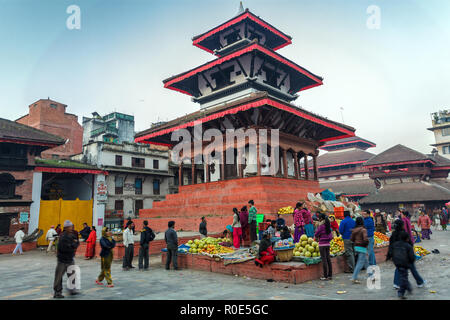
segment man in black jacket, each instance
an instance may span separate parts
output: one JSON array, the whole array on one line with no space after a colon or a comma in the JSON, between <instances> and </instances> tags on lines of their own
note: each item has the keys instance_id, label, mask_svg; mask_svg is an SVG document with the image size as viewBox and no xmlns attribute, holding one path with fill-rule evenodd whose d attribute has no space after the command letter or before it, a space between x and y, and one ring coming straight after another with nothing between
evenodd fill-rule
<instances>
[{"instance_id":1,"label":"man in black jacket","mask_svg":"<svg viewBox=\"0 0 450 320\"><path fill-rule=\"evenodd\" d=\"M148 221L146 220L143 222L144 226L143 230L141 230L140 246L139 255L139 269L140 271L144 270L148 270L149 266L149 243L154 240L155 236L155 235L151 228L148 227Z\"/></svg>"},{"instance_id":2,"label":"man in black jacket","mask_svg":"<svg viewBox=\"0 0 450 320\"><path fill-rule=\"evenodd\" d=\"M71 221L67 220L64 223L64 228L59 238L57 250L57 264L55 272L54 287L54 298L65 298L62 294L62 288L63 290L62 281L63 276L67 271L67 276L70 278L74 271L70 270L68 273L68 268L74 264L74 258L76 250L79 245L78 237L74 234L73 225ZM74 289L69 289L70 294L74 295L79 293Z\"/></svg>"},{"instance_id":3,"label":"man in black jacket","mask_svg":"<svg viewBox=\"0 0 450 320\"><path fill-rule=\"evenodd\" d=\"M199 233L201 234L201 238L207 237L207 223L205 217L202 217L201 220L201 222L199 226Z\"/></svg>"},{"instance_id":4,"label":"man in black jacket","mask_svg":"<svg viewBox=\"0 0 450 320\"><path fill-rule=\"evenodd\" d=\"M393 243L391 248L392 259L399 273L400 287L398 291L398 297L405 300L405 291L412 292L411 286L408 280L408 270L415 260L415 256L413 246L409 242L409 235L405 232L401 232L399 235L399 240Z\"/></svg>"},{"instance_id":5,"label":"man in black jacket","mask_svg":"<svg viewBox=\"0 0 450 320\"><path fill-rule=\"evenodd\" d=\"M83 223L83 227L84 227L79 233L83 239L85 242L86 240L89 236L91 231L90 227L86 224L88 223Z\"/></svg>"},{"instance_id":6,"label":"man in black jacket","mask_svg":"<svg viewBox=\"0 0 450 320\"><path fill-rule=\"evenodd\" d=\"M170 264L173 258L173 266L175 270L178 270L177 260L178 242L177 234L175 230L174 231L175 222L173 221L169 221L168 224L168 228L165 233L165 239L167 246L167 252L166 267L165 265L166 270L170 270Z\"/></svg>"}]
</instances>

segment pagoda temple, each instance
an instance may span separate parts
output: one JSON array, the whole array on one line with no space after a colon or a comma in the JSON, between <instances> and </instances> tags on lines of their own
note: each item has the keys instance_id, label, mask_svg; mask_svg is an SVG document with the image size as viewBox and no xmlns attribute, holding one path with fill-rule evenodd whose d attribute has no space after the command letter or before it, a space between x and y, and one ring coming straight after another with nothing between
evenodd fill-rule
<instances>
[{"instance_id":1,"label":"pagoda temple","mask_svg":"<svg viewBox=\"0 0 450 320\"><path fill-rule=\"evenodd\" d=\"M400 144L398 144L371 158L363 166L369 170L370 176L377 188L376 192L371 193L360 201L362 209L379 209L388 212L393 212L400 208L406 209L412 214L416 215L419 208L430 214L434 209L440 208L450 200L450 184L448 181L448 177L450 170L450 160L438 154L436 149L430 154L424 154Z\"/></svg>"},{"instance_id":2,"label":"pagoda temple","mask_svg":"<svg viewBox=\"0 0 450 320\"><path fill-rule=\"evenodd\" d=\"M226 225L232 223L233 207L240 209L252 198L259 213L270 215L275 214L281 206L294 205L298 201L306 198L308 192L319 192L317 157L319 147L328 141L354 136L354 128L335 122L294 105L292 101L298 98L300 92L322 85L324 79L278 53L278 49L291 44L292 38L246 9L241 11L233 18L206 32L193 38L193 45L214 54L216 58L202 65L164 80L164 87L190 96L200 107L198 111L150 128L136 134L134 142L165 145L174 150L178 140L173 141L173 134L182 129L188 130L192 137L196 136L196 127L200 124L202 130L212 129L220 134L223 142L220 154L209 148L210 143L202 134L201 149L195 148L195 141L190 142L191 155L177 154L184 163L191 163L188 171L179 160L178 180L180 184L178 193L167 195L166 200L154 203L153 208L141 210L137 226L146 218L154 231L166 230L168 220L175 220L177 229L198 231L201 216L206 216L208 223L208 232L222 232ZM243 141L226 141L228 130L256 131L256 148L252 150L250 138L246 136ZM190 175L191 185L182 185L186 175ZM267 151L260 147L265 140L270 147ZM228 163L228 154L235 155L232 162ZM275 135L279 138L276 144L272 139ZM309 160L314 170L308 170Z\"/></svg>"},{"instance_id":3,"label":"pagoda temple","mask_svg":"<svg viewBox=\"0 0 450 320\"><path fill-rule=\"evenodd\" d=\"M377 147L375 143L357 136L353 137L347 138L327 142L318 148L327 152L319 156L317 160L318 166L318 172L320 187L327 189L331 189L334 193L342 195L353 201L357 201L370 194L376 191L375 185L369 175L369 169L364 167L364 163L376 155L366 150L370 148Z\"/></svg>"}]
</instances>

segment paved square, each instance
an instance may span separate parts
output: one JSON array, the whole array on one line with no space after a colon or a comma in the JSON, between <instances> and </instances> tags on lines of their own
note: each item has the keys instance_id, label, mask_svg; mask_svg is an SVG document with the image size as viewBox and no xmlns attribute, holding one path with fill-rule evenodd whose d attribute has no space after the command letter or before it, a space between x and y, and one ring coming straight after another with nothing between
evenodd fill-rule
<instances>
[{"instance_id":1,"label":"paved square","mask_svg":"<svg viewBox=\"0 0 450 320\"><path fill-rule=\"evenodd\" d=\"M331 282L312 281L297 285L273 282L192 270L166 271L161 264L159 255L151 258L151 270L142 273L136 269L129 271L122 271L121 262L113 262L112 275L115 287L111 288L96 285L94 282L100 271L100 259L89 260L75 259L76 263L81 269L81 295L71 297L67 295L64 300L73 299L77 300L82 299L94 300L103 299L202 299L225 300L232 299L255 300L274 300L297 299L301 300L334 299L397 299L396 292L392 286L394 267L391 262L381 263L381 289L368 289L365 284L365 272L360 275L362 285L352 285L347 274L337 274ZM20 256L0 255L0 299L52 299L53 293L52 286L57 257L40 250L35 250ZM450 231L433 231L432 240L421 242L422 246L429 250L438 249L441 254L430 254L417 262L417 270L427 282L426 288L417 288L413 277L409 276L410 281L413 285L414 291L410 299L450 299ZM343 294L338 294L337 291L347 291ZM137 257L133 264L137 267Z\"/></svg>"}]
</instances>

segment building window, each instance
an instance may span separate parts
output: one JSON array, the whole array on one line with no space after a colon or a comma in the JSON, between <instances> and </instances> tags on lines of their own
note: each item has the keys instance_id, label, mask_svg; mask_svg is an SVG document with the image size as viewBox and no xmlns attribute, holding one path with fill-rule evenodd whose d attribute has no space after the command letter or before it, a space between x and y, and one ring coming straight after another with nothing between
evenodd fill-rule
<instances>
[{"instance_id":1,"label":"building window","mask_svg":"<svg viewBox=\"0 0 450 320\"><path fill-rule=\"evenodd\" d=\"M153 182L153 194L155 195L159 195L160 193L160 180L158 179L154 179Z\"/></svg>"},{"instance_id":2,"label":"building window","mask_svg":"<svg viewBox=\"0 0 450 320\"><path fill-rule=\"evenodd\" d=\"M159 169L159 160L153 160L153 168L155 169Z\"/></svg>"},{"instance_id":3,"label":"building window","mask_svg":"<svg viewBox=\"0 0 450 320\"><path fill-rule=\"evenodd\" d=\"M145 167L145 159L143 158L136 158L132 157L132 167L136 167L143 168Z\"/></svg>"},{"instance_id":4,"label":"building window","mask_svg":"<svg viewBox=\"0 0 450 320\"><path fill-rule=\"evenodd\" d=\"M142 179L140 178L136 178L135 181L135 194L142 194Z\"/></svg>"},{"instance_id":5,"label":"building window","mask_svg":"<svg viewBox=\"0 0 450 320\"><path fill-rule=\"evenodd\" d=\"M117 166L121 166L122 164L122 156L120 155L116 155L115 158L115 163Z\"/></svg>"},{"instance_id":6,"label":"building window","mask_svg":"<svg viewBox=\"0 0 450 320\"><path fill-rule=\"evenodd\" d=\"M443 146L443 154L450 154L450 146Z\"/></svg>"},{"instance_id":7,"label":"building window","mask_svg":"<svg viewBox=\"0 0 450 320\"><path fill-rule=\"evenodd\" d=\"M123 185L124 181L123 177L116 177L115 182L115 194L123 194Z\"/></svg>"},{"instance_id":8,"label":"building window","mask_svg":"<svg viewBox=\"0 0 450 320\"><path fill-rule=\"evenodd\" d=\"M442 136L449 136L450 134L450 128L443 128L442 131Z\"/></svg>"},{"instance_id":9,"label":"building window","mask_svg":"<svg viewBox=\"0 0 450 320\"><path fill-rule=\"evenodd\" d=\"M114 209L117 211L123 211L124 204L123 200L116 200L115 202Z\"/></svg>"},{"instance_id":10,"label":"building window","mask_svg":"<svg viewBox=\"0 0 450 320\"><path fill-rule=\"evenodd\" d=\"M138 215L139 215L140 208L141 209L143 209L143 200L135 200L135 214Z\"/></svg>"},{"instance_id":11,"label":"building window","mask_svg":"<svg viewBox=\"0 0 450 320\"><path fill-rule=\"evenodd\" d=\"M52 103L51 105L50 103L50 107L55 108L53 109L57 109L57 105Z\"/></svg>"},{"instance_id":12,"label":"building window","mask_svg":"<svg viewBox=\"0 0 450 320\"><path fill-rule=\"evenodd\" d=\"M14 198L15 192L15 187L16 183L15 179L12 175L7 173L2 173L4 174L0 174L0 199L7 199Z\"/></svg>"}]
</instances>

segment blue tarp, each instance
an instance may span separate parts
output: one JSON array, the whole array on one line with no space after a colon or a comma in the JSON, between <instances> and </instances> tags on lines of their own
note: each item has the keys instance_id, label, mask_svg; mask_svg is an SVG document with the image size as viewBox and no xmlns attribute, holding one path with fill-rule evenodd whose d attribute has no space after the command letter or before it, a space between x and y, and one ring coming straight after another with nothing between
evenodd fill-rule
<instances>
[{"instance_id":1,"label":"blue tarp","mask_svg":"<svg viewBox=\"0 0 450 320\"><path fill-rule=\"evenodd\" d=\"M327 189L323 191L322 190L321 195L323 200L333 201L337 201L336 200L335 194L328 189Z\"/></svg>"}]
</instances>

